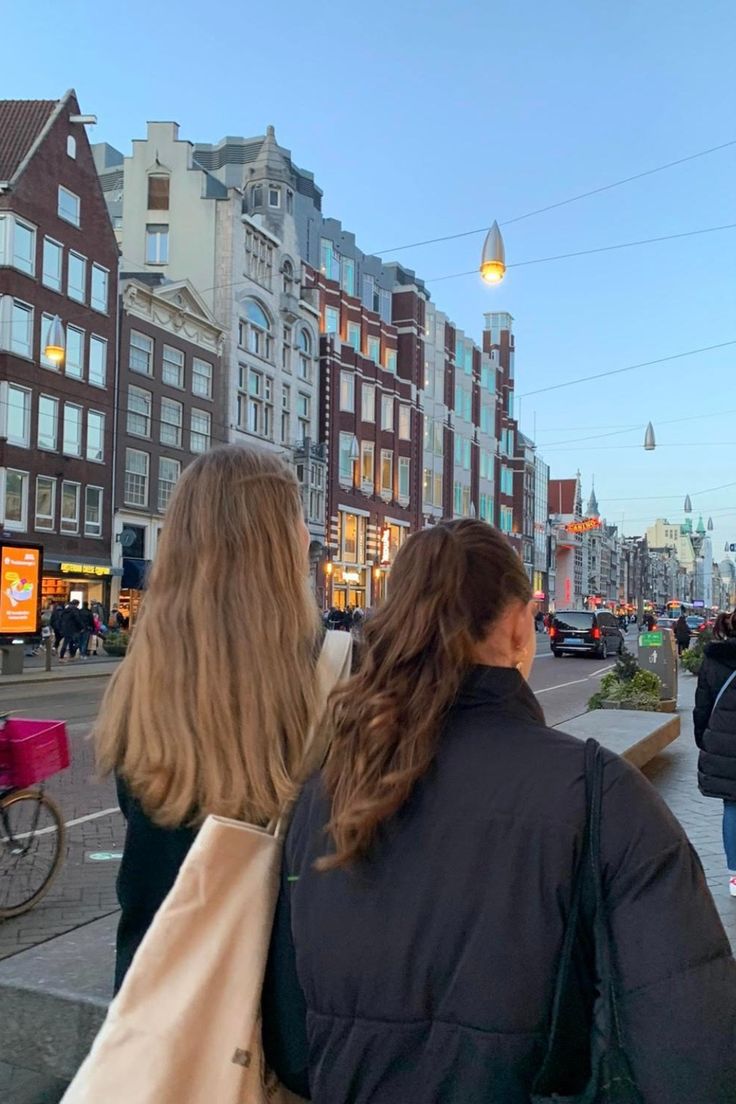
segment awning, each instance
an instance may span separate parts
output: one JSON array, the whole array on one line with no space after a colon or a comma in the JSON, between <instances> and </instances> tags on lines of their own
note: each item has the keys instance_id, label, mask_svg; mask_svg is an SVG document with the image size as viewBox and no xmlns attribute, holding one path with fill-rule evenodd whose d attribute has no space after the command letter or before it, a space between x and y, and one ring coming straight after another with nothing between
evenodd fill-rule
<instances>
[{"instance_id":1,"label":"awning","mask_svg":"<svg viewBox=\"0 0 736 1104\"><path fill-rule=\"evenodd\" d=\"M151 564L151 560L128 557L123 557L122 589L142 590L146 589L147 575Z\"/></svg>"}]
</instances>

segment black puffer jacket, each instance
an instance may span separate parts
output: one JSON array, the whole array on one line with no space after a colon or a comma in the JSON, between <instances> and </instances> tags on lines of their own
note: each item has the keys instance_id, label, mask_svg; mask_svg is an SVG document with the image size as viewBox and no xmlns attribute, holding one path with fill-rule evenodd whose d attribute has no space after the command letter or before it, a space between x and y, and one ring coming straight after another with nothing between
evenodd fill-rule
<instances>
[{"instance_id":1,"label":"black puffer jacket","mask_svg":"<svg viewBox=\"0 0 736 1104\"><path fill-rule=\"evenodd\" d=\"M707 796L736 801L736 678L732 681L723 694L711 727L711 715L719 692L728 678L736 668L736 638L723 641L714 641L706 646L702 665L699 673L694 714L694 733L700 752L698 767L698 781L701 792Z\"/></svg>"},{"instance_id":2,"label":"black puffer jacket","mask_svg":"<svg viewBox=\"0 0 736 1104\"><path fill-rule=\"evenodd\" d=\"M314 859L324 852L328 806L318 777L301 794L287 840L281 890L264 993L264 1043L269 1061L288 1087L320 1104L528 1104L531 1084L543 1058L555 972L570 902L572 877L585 817L583 744L548 727L530 690L516 670L478 667L470 675L446 725L434 765L385 829L371 859L353 871L315 872ZM644 776L614 755L606 752L602 825L602 860L625 1036L645 1104L732 1104L736 1098L736 967L697 858L682 830ZM587 1024L577 1032L585 1044Z\"/></svg>"}]
</instances>

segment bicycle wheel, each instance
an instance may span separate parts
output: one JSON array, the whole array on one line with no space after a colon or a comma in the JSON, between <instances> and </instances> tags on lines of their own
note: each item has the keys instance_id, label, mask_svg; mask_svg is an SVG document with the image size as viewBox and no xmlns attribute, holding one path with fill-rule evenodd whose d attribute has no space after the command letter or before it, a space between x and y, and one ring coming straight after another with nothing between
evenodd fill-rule
<instances>
[{"instance_id":1,"label":"bicycle wheel","mask_svg":"<svg viewBox=\"0 0 736 1104\"><path fill-rule=\"evenodd\" d=\"M31 909L48 890L61 864L64 851L65 830L60 809L50 797L40 790L17 790L0 797L0 920L17 916Z\"/></svg>"}]
</instances>

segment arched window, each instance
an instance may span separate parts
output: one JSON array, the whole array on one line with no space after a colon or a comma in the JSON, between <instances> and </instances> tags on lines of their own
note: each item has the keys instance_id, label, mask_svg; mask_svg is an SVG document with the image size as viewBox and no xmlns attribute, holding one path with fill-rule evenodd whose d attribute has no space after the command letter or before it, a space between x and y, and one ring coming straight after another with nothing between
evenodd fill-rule
<instances>
[{"instance_id":1,"label":"arched window","mask_svg":"<svg viewBox=\"0 0 736 1104\"><path fill-rule=\"evenodd\" d=\"M285 259L282 266L283 284L283 290L285 294L293 294L294 271L292 262L288 259Z\"/></svg>"},{"instance_id":2,"label":"arched window","mask_svg":"<svg viewBox=\"0 0 736 1104\"><path fill-rule=\"evenodd\" d=\"M310 333L306 329L300 328L297 338L297 346L299 361L299 374L300 378L306 381L311 381L312 377L312 349L313 345Z\"/></svg>"},{"instance_id":3,"label":"arched window","mask_svg":"<svg viewBox=\"0 0 736 1104\"><path fill-rule=\"evenodd\" d=\"M272 360L272 346L271 321L263 308L256 300L248 299L244 306L246 320L241 319L239 330L239 342L241 346L257 356L268 360Z\"/></svg>"}]
</instances>

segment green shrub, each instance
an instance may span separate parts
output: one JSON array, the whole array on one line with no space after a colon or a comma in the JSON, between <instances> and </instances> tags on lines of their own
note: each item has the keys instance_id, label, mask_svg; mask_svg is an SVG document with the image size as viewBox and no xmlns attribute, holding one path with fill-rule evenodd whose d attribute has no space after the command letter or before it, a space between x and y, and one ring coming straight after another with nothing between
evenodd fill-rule
<instances>
[{"instance_id":1,"label":"green shrub","mask_svg":"<svg viewBox=\"0 0 736 1104\"><path fill-rule=\"evenodd\" d=\"M107 633L103 640L103 647L106 654L113 656L124 656L127 652L130 635L127 630L119 630Z\"/></svg>"},{"instance_id":2,"label":"green shrub","mask_svg":"<svg viewBox=\"0 0 736 1104\"><path fill-rule=\"evenodd\" d=\"M588 703L589 710L601 709L605 701L618 702L623 708L645 711L656 711L659 705L661 689L661 681L657 675L639 668L633 656L626 652L621 658L621 675L616 668L602 677L599 690L593 694ZM627 660L633 660L633 672L631 664Z\"/></svg>"}]
</instances>

